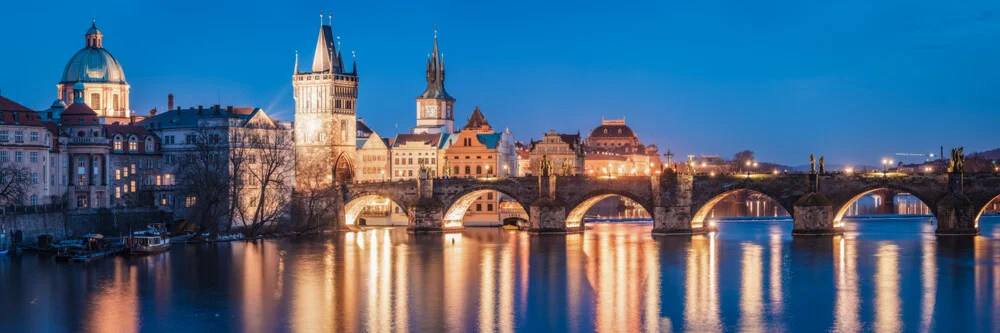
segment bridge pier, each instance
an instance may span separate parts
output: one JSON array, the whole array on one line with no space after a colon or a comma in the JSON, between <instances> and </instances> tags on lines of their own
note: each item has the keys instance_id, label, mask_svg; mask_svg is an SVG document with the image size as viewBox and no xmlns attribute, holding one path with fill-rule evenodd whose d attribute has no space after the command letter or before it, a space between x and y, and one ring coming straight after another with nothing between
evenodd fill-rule
<instances>
[{"instance_id":1,"label":"bridge pier","mask_svg":"<svg viewBox=\"0 0 1000 333\"><path fill-rule=\"evenodd\" d=\"M835 214L833 210L833 202L821 194L815 192L811 192L798 200L793 207L793 235L836 235L843 234L843 227L835 224L834 220Z\"/></svg>"},{"instance_id":2,"label":"bridge pier","mask_svg":"<svg viewBox=\"0 0 1000 333\"><path fill-rule=\"evenodd\" d=\"M676 182L673 189L675 195L673 199L669 204L665 203L662 197L655 197L653 210L649 212L652 216L654 224L652 235L676 235L705 233L711 230L708 226L694 226L692 222L693 218L692 209L692 201L694 178L692 174L684 173L679 174L674 174ZM655 177L653 183L655 193L662 193L661 184L659 181L659 177Z\"/></svg>"},{"instance_id":3,"label":"bridge pier","mask_svg":"<svg viewBox=\"0 0 1000 333\"><path fill-rule=\"evenodd\" d=\"M445 231L444 219L445 207L437 198L421 198L416 202L411 204L407 207L408 219L407 231L413 233L436 232L441 232ZM461 227L456 228L449 228L449 230L454 229L461 229Z\"/></svg>"},{"instance_id":4,"label":"bridge pier","mask_svg":"<svg viewBox=\"0 0 1000 333\"><path fill-rule=\"evenodd\" d=\"M979 229L975 222L978 212L975 206L969 198L964 195L964 189L963 185L964 177L963 173L948 173L948 195L937 203L937 207L936 218L938 222L938 227L935 234L942 235L975 235L979 234Z\"/></svg>"},{"instance_id":5,"label":"bridge pier","mask_svg":"<svg viewBox=\"0 0 1000 333\"><path fill-rule=\"evenodd\" d=\"M546 171L542 175L538 177L539 186L538 197L534 202L529 205L529 220L527 232L532 233L563 233L582 232L584 223L581 218L579 225L567 226L567 217L566 204L556 198L556 185L557 177L549 175Z\"/></svg>"}]
</instances>

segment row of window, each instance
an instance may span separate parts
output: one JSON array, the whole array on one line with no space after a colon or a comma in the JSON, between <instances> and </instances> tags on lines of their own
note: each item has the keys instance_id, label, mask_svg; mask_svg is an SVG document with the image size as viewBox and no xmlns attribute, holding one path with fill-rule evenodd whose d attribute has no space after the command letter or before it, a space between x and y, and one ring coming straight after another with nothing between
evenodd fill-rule
<instances>
[{"instance_id":1,"label":"row of window","mask_svg":"<svg viewBox=\"0 0 1000 333\"><path fill-rule=\"evenodd\" d=\"M399 165L414 165L414 158L394 158L394 164ZM417 165L433 164L432 165L436 164L436 158L417 158Z\"/></svg>"},{"instance_id":2,"label":"row of window","mask_svg":"<svg viewBox=\"0 0 1000 333\"><path fill-rule=\"evenodd\" d=\"M482 175L483 166L475 166L475 175ZM464 166L465 175L472 175L471 169L472 170L471 166ZM454 175L461 175L460 170L461 170L459 166L454 166ZM493 174L494 170L490 167L486 167L486 174L489 175Z\"/></svg>"},{"instance_id":3,"label":"row of window","mask_svg":"<svg viewBox=\"0 0 1000 333\"><path fill-rule=\"evenodd\" d=\"M43 164L45 161L45 157L40 155L39 152L29 152L29 159L30 163L38 163L40 160ZM14 162L23 163L24 161L24 151L14 151ZM0 151L0 162L10 162L9 151Z\"/></svg>"},{"instance_id":4,"label":"row of window","mask_svg":"<svg viewBox=\"0 0 1000 333\"><path fill-rule=\"evenodd\" d=\"M134 135L129 137L128 142L128 147L129 151L134 152L138 151L138 138ZM113 143L113 149L116 151L123 151L123 140L121 136L115 136ZM150 153L155 152L154 145L154 140L150 137L145 140L145 152Z\"/></svg>"},{"instance_id":5,"label":"row of window","mask_svg":"<svg viewBox=\"0 0 1000 333\"><path fill-rule=\"evenodd\" d=\"M24 142L24 136L25 132L21 130L15 130L13 136L14 142L19 143ZM41 136L39 131L31 131L29 134L29 142L34 143L38 143L40 140L40 136ZM0 142L10 142L10 130L0 130ZM49 140L49 134L46 132L45 137L46 142L50 141Z\"/></svg>"}]
</instances>

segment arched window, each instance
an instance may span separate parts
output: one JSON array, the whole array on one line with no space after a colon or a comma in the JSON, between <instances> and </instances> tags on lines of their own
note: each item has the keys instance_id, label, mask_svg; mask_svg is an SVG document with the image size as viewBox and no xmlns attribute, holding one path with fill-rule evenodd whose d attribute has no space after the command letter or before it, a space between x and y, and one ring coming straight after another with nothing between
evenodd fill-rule
<instances>
[{"instance_id":1,"label":"arched window","mask_svg":"<svg viewBox=\"0 0 1000 333\"><path fill-rule=\"evenodd\" d=\"M120 110L119 95L117 94L113 94L113 102L114 110L118 111Z\"/></svg>"},{"instance_id":2,"label":"arched window","mask_svg":"<svg viewBox=\"0 0 1000 333\"><path fill-rule=\"evenodd\" d=\"M471 170L470 166L465 166L465 174L467 175L471 174Z\"/></svg>"},{"instance_id":3,"label":"arched window","mask_svg":"<svg viewBox=\"0 0 1000 333\"><path fill-rule=\"evenodd\" d=\"M129 137L129 148L130 152L135 152L138 150L137 145L138 138L134 135L133 135Z\"/></svg>"},{"instance_id":4,"label":"arched window","mask_svg":"<svg viewBox=\"0 0 1000 333\"><path fill-rule=\"evenodd\" d=\"M114 137L113 145L113 149L116 151L120 151L123 149L123 145L122 138L119 134Z\"/></svg>"},{"instance_id":5,"label":"arched window","mask_svg":"<svg viewBox=\"0 0 1000 333\"><path fill-rule=\"evenodd\" d=\"M482 174L482 166L477 166L476 169L476 173L477 175Z\"/></svg>"},{"instance_id":6,"label":"arched window","mask_svg":"<svg viewBox=\"0 0 1000 333\"><path fill-rule=\"evenodd\" d=\"M148 153L154 153L155 150L154 145L154 141L152 137L147 137L145 141L145 152Z\"/></svg>"},{"instance_id":7,"label":"arched window","mask_svg":"<svg viewBox=\"0 0 1000 333\"><path fill-rule=\"evenodd\" d=\"M457 166L455 166L454 169L454 174L457 175L460 173L460 168Z\"/></svg>"}]
</instances>

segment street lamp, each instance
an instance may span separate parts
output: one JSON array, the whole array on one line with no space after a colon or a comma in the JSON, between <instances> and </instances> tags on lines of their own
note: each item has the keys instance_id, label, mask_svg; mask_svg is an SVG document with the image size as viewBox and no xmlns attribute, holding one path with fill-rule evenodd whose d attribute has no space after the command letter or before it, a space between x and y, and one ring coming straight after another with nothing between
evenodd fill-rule
<instances>
[{"instance_id":1,"label":"street lamp","mask_svg":"<svg viewBox=\"0 0 1000 333\"><path fill-rule=\"evenodd\" d=\"M504 176L509 176L508 165L505 164L503 167L504 172Z\"/></svg>"}]
</instances>

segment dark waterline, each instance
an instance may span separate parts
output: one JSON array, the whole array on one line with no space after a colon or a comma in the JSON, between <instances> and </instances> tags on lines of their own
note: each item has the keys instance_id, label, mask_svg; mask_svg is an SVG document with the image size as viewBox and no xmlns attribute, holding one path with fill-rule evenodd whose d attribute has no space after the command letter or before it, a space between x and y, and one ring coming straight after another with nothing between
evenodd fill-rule
<instances>
[{"instance_id":1,"label":"dark waterline","mask_svg":"<svg viewBox=\"0 0 1000 333\"><path fill-rule=\"evenodd\" d=\"M50 257L34 254L0 259L0 332L45 332L76 331L99 332L183 332L456 331L751 331L786 332L927 331L959 332L1000 331L1000 218L984 216L979 237L937 237L928 218L861 219L848 223L846 236L829 238L791 237L789 221L719 223L719 233L703 236L652 238L649 224L591 224L584 235L538 236L492 229L468 229L458 234L410 235L402 229L375 229L349 234L243 242L175 246L165 255L108 259L87 264L56 263Z\"/></svg>"}]
</instances>

